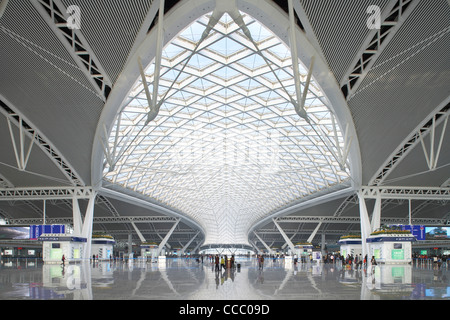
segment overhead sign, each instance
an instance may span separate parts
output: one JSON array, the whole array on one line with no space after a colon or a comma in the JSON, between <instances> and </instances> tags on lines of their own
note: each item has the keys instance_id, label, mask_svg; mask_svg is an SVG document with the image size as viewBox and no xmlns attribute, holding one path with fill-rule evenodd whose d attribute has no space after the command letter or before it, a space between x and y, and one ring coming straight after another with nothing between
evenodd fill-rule
<instances>
[{"instance_id":1,"label":"overhead sign","mask_svg":"<svg viewBox=\"0 0 450 320\"><path fill-rule=\"evenodd\" d=\"M426 240L450 240L450 227L426 227Z\"/></svg>"},{"instance_id":2,"label":"overhead sign","mask_svg":"<svg viewBox=\"0 0 450 320\"><path fill-rule=\"evenodd\" d=\"M417 239L415 240L425 240L426 238L426 227L423 225L393 225L403 231L410 231L412 235Z\"/></svg>"},{"instance_id":3,"label":"overhead sign","mask_svg":"<svg viewBox=\"0 0 450 320\"><path fill-rule=\"evenodd\" d=\"M425 230L426 230L424 225L402 225L402 230L408 230L415 236L416 240L425 240L426 238L426 234Z\"/></svg>"},{"instance_id":4,"label":"overhead sign","mask_svg":"<svg viewBox=\"0 0 450 320\"><path fill-rule=\"evenodd\" d=\"M66 230L66 226L64 225L31 225L29 230L30 234L30 240L36 240L43 234L65 234Z\"/></svg>"}]
</instances>

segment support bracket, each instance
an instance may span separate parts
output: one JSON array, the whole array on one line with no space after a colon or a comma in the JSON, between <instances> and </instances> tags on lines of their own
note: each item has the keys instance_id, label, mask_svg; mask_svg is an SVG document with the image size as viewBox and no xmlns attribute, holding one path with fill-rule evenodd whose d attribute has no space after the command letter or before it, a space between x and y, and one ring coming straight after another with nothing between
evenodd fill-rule
<instances>
[{"instance_id":1,"label":"support bracket","mask_svg":"<svg viewBox=\"0 0 450 320\"><path fill-rule=\"evenodd\" d=\"M33 136L27 149L27 152L25 152L25 138L27 131L24 126L24 121L19 115L18 119L19 139L19 144L17 147L16 138L13 128L12 129L11 119L9 119L13 116L7 115L7 121L13 147L18 169L21 171L25 171L28 163L33 145L36 138L37 133L33 131Z\"/></svg>"},{"instance_id":2,"label":"support bracket","mask_svg":"<svg viewBox=\"0 0 450 320\"><path fill-rule=\"evenodd\" d=\"M272 219L273 221L273 222L286 242L290 248L293 253L295 248L294 245L290 239L283 230L277 222L276 219Z\"/></svg>"}]
</instances>

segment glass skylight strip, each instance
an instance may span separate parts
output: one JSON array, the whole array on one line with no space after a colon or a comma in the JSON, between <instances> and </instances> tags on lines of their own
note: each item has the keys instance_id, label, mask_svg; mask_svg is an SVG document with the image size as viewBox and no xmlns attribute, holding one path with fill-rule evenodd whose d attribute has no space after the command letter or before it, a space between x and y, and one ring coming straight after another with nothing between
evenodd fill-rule
<instances>
[{"instance_id":1,"label":"glass skylight strip","mask_svg":"<svg viewBox=\"0 0 450 320\"><path fill-rule=\"evenodd\" d=\"M208 23L208 14L190 26L164 48L158 99L162 98L171 87L156 119L145 127L146 115L149 110L141 81L137 81L123 104L120 128L113 128L109 142L111 149L119 150L114 168L111 172L106 161L105 178L141 193L181 212L195 220L206 230L206 243L246 243L246 231L258 220L306 196L343 182L349 178L348 173L341 170L329 149L332 144L326 145L316 127L323 126L322 131L329 135L333 133L331 116L326 99L313 80L306 101L306 108L313 122L313 127L296 115L291 99L295 94L292 63L289 49L266 28L246 14L244 19L260 47L261 52L272 65L271 69L230 17L225 14L187 66L183 67ZM152 90L154 64L150 64L145 72L149 86ZM300 64L301 80L305 79L307 70ZM343 142L342 135L338 131L338 141Z\"/></svg>"}]
</instances>

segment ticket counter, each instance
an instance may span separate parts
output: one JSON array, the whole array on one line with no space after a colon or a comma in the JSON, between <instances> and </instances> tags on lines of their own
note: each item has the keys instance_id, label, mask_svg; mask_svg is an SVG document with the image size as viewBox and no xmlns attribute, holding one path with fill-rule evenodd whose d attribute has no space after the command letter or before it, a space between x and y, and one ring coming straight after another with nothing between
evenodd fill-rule
<instances>
[{"instance_id":1,"label":"ticket counter","mask_svg":"<svg viewBox=\"0 0 450 320\"><path fill-rule=\"evenodd\" d=\"M99 236L93 235L91 249L91 253L96 256L100 260L110 260L112 255L113 255L113 249L115 242L115 241L112 237L107 235Z\"/></svg>"},{"instance_id":2,"label":"ticket counter","mask_svg":"<svg viewBox=\"0 0 450 320\"><path fill-rule=\"evenodd\" d=\"M396 233L388 234L384 234L372 234L367 240L369 248L369 258L374 257L377 263L386 264L408 264L412 262L412 244L416 239L412 234L404 233L394 234Z\"/></svg>"},{"instance_id":3,"label":"ticket counter","mask_svg":"<svg viewBox=\"0 0 450 320\"><path fill-rule=\"evenodd\" d=\"M39 240L43 242L43 259L44 263L62 263L62 258L64 254L66 264L67 263L76 262L81 262L86 245L87 240L86 238L67 236L45 234L41 236L40 235Z\"/></svg>"},{"instance_id":4,"label":"ticket counter","mask_svg":"<svg viewBox=\"0 0 450 320\"><path fill-rule=\"evenodd\" d=\"M309 243L305 243L301 244L296 244L294 247L294 260L296 256L299 262L305 263L310 261L310 255L312 255L313 251L313 245Z\"/></svg>"},{"instance_id":5,"label":"ticket counter","mask_svg":"<svg viewBox=\"0 0 450 320\"><path fill-rule=\"evenodd\" d=\"M157 262L158 258L158 250L159 246L157 244L153 243L142 243L140 246L141 254L141 258L142 258L149 262Z\"/></svg>"},{"instance_id":6,"label":"ticket counter","mask_svg":"<svg viewBox=\"0 0 450 320\"><path fill-rule=\"evenodd\" d=\"M339 241L340 247L340 251L341 255L345 258L349 255L354 257L358 256L362 254L362 243L361 236L343 236Z\"/></svg>"}]
</instances>

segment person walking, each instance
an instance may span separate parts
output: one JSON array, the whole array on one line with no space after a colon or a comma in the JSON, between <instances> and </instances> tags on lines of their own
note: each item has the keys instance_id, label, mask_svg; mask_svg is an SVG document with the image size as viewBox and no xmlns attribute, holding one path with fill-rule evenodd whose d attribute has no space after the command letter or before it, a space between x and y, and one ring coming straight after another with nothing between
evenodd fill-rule
<instances>
[{"instance_id":1,"label":"person walking","mask_svg":"<svg viewBox=\"0 0 450 320\"><path fill-rule=\"evenodd\" d=\"M65 266L65 256L63 253L62 258L62 265Z\"/></svg>"},{"instance_id":2,"label":"person walking","mask_svg":"<svg viewBox=\"0 0 450 320\"><path fill-rule=\"evenodd\" d=\"M219 257L217 254L215 257L215 271L218 271L216 272L220 271L219 268Z\"/></svg>"},{"instance_id":3,"label":"person walking","mask_svg":"<svg viewBox=\"0 0 450 320\"><path fill-rule=\"evenodd\" d=\"M264 264L264 256L262 255L260 255L259 262L259 269L261 269L262 271Z\"/></svg>"}]
</instances>

